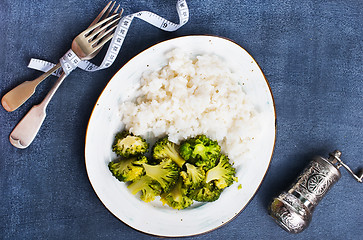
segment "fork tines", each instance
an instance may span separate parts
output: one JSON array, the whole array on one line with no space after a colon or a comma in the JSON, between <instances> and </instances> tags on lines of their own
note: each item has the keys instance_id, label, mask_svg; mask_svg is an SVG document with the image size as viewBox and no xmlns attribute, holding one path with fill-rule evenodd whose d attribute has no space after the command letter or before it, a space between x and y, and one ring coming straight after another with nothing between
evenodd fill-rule
<instances>
[{"instance_id":1,"label":"fork tines","mask_svg":"<svg viewBox=\"0 0 363 240\"><path fill-rule=\"evenodd\" d=\"M91 24L90 26L94 25L100 20L102 20L108 17L110 13L114 7L116 3L115 1L110 1L105 7L94 20ZM120 6L120 4L119 4L114 11L113 14L117 14L117 12ZM123 9L122 8L119 15L120 17L123 11Z\"/></svg>"},{"instance_id":2,"label":"fork tines","mask_svg":"<svg viewBox=\"0 0 363 240\"><path fill-rule=\"evenodd\" d=\"M120 5L119 3L116 8L113 10L114 6L115 8L116 2L114 1L110 1L105 7L91 24L91 25L88 29L84 31L84 36L87 37L88 41L90 42L95 41L96 45L102 38L109 39L113 37L111 35L113 31L117 26L118 20L119 20L123 12L123 8L122 7L119 13ZM110 14L113 9L112 16L108 17ZM98 23L99 20L103 20L101 21Z\"/></svg>"},{"instance_id":3,"label":"fork tines","mask_svg":"<svg viewBox=\"0 0 363 240\"><path fill-rule=\"evenodd\" d=\"M97 37L99 39L107 35L110 32L111 28L112 30L116 28L117 24L114 23L117 23L120 19L120 17L116 17L119 15L113 15L105 19L93 26L85 30L84 33L89 42L91 42L93 38Z\"/></svg>"}]
</instances>

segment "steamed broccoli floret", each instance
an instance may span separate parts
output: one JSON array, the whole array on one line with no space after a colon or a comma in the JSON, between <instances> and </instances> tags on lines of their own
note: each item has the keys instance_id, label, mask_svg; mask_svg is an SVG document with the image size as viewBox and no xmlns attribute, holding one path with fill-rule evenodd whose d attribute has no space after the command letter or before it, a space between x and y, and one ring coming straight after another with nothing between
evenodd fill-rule
<instances>
[{"instance_id":1,"label":"steamed broccoli floret","mask_svg":"<svg viewBox=\"0 0 363 240\"><path fill-rule=\"evenodd\" d=\"M206 183L213 182L217 188L222 189L223 189L233 184L234 181L237 181L237 177L236 179L235 174L236 173L235 168L231 165L227 156L223 155L221 155L217 166L207 171L206 176Z\"/></svg>"},{"instance_id":2,"label":"steamed broccoli floret","mask_svg":"<svg viewBox=\"0 0 363 240\"><path fill-rule=\"evenodd\" d=\"M121 159L121 158L111 162L108 165L109 169L112 173L118 180L126 182L129 181L133 181L144 173L144 169L142 165L143 163L147 163L147 159L144 155L139 157L133 157L126 159Z\"/></svg>"},{"instance_id":3,"label":"steamed broccoli floret","mask_svg":"<svg viewBox=\"0 0 363 240\"><path fill-rule=\"evenodd\" d=\"M223 190L216 188L213 184L209 183L204 183L201 188L195 189L190 191L189 196L192 199L201 202L211 202L215 201L220 197L221 193Z\"/></svg>"},{"instance_id":4,"label":"steamed broccoli floret","mask_svg":"<svg viewBox=\"0 0 363 240\"><path fill-rule=\"evenodd\" d=\"M155 165L151 165L144 163L143 166L145 170L146 175L152 178L158 182L162 188L164 192L167 192L176 182L179 176L180 168L169 158L164 158L159 164Z\"/></svg>"},{"instance_id":5,"label":"steamed broccoli floret","mask_svg":"<svg viewBox=\"0 0 363 240\"><path fill-rule=\"evenodd\" d=\"M125 158L132 156L140 155L146 152L148 148L148 144L145 139L139 136L134 136L133 134L126 131L123 131L123 132L116 134L115 139L113 145L113 150L116 154Z\"/></svg>"},{"instance_id":6,"label":"steamed broccoli floret","mask_svg":"<svg viewBox=\"0 0 363 240\"><path fill-rule=\"evenodd\" d=\"M153 150L153 158L159 160L161 160L165 158L169 158L173 160L180 168L184 165L185 161L179 154L178 151L178 146L174 143L170 141L169 141L167 137L164 137L155 143Z\"/></svg>"},{"instance_id":7,"label":"steamed broccoli floret","mask_svg":"<svg viewBox=\"0 0 363 240\"><path fill-rule=\"evenodd\" d=\"M217 161L220 154L220 147L217 142L210 139L204 135L200 135L194 138L191 138L183 142L180 147L180 154L182 158L191 163L197 166L202 166L205 170L209 170L215 166Z\"/></svg>"},{"instance_id":8,"label":"steamed broccoli floret","mask_svg":"<svg viewBox=\"0 0 363 240\"><path fill-rule=\"evenodd\" d=\"M238 180L235 176L235 170L229 162L228 156L222 155L220 147L217 142L210 139L204 135L201 135L184 141L180 147L176 144L170 141L165 137L157 141L154 145L152 151L152 158L148 160L143 154L147 151L148 145L144 139L139 136L135 136L131 133L125 131L116 135L113 147L113 151L120 156L117 160L110 162L108 166L113 175L118 179L125 182L129 181L133 182L128 187L132 194L141 193L140 199L146 202L152 201L159 195L163 204L166 204L175 209L184 209L192 205L194 200L201 202L211 202L217 200L220 196L223 190Z\"/></svg>"},{"instance_id":9,"label":"steamed broccoli floret","mask_svg":"<svg viewBox=\"0 0 363 240\"><path fill-rule=\"evenodd\" d=\"M182 178L179 178L177 182L169 192L161 194L161 200L163 204L166 204L175 209L181 210L186 208L193 204L193 200L187 196L187 193L188 189L184 186Z\"/></svg>"},{"instance_id":10,"label":"steamed broccoli floret","mask_svg":"<svg viewBox=\"0 0 363 240\"><path fill-rule=\"evenodd\" d=\"M141 195L140 197L142 201L149 202L155 200L155 197L160 195L161 191L161 187L159 183L155 180L147 175L144 175L137 179L128 186L128 188L131 192L134 195L141 191Z\"/></svg>"},{"instance_id":11,"label":"steamed broccoli floret","mask_svg":"<svg viewBox=\"0 0 363 240\"><path fill-rule=\"evenodd\" d=\"M203 183L205 180L205 171L201 168L203 167L197 167L191 164L187 163L185 164L186 168L186 171L184 171L180 172L180 174L183 179L184 183L188 188L193 189L199 188Z\"/></svg>"}]
</instances>

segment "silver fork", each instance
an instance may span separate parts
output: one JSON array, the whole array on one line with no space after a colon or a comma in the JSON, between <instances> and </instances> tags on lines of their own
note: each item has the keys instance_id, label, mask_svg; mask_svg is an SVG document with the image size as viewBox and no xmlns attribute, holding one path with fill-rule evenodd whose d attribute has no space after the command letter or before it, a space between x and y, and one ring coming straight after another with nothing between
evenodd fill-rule
<instances>
[{"instance_id":1,"label":"silver fork","mask_svg":"<svg viewBox=\"0 0 363 240\"><path fill-rule=\"evenodd\" d=\"M62 65L59 63L53 67L49 70L37 78L31 81L26 81L20 84L11 90L3 96L1 102L4 109L10 112L15 110L28 100L34 93L37 87L40 83L54 72L58 70ZM98 23L101 20L103 20L108 17L117 2L110 1L90 25L89 27L91 27ZM119 4L115 9L112 14L117 14L120 6ZM91 57L94 57L101 49L93 53ZM121 16L123 9L117 15ZM96 31L101 27L97 27L94 31Z\"/></svg>"},{"instance_id":2,"label":"silver fork","mask_svg":"<svg viewBox=\"0 0 363 240\"><path fill-rule=\"evenodd\" d=\"M11 144L18 148L26 148L31 144L38 132L46 116L46 107L61 84L67 75L63 72L41 103L32 107L28 113L23 118L12 131L9 138ZM121 19L119 15L115 14L101 21L85 30L73 40L71 48L80 60L84 60L93 58L95 53L113 37L112 33L117 26L117 22Z\"/></svg>"}]
</instances>

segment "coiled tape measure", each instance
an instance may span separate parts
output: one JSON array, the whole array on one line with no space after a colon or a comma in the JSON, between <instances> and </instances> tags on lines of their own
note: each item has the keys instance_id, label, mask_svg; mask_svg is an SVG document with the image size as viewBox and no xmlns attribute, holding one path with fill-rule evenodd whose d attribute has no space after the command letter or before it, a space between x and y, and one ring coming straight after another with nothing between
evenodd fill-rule
<instances>
[{"instance_id":1,"label":"coiled tape measure","mask_svg":"<svg viewBox=\"0 0 363 240\"><path fill-rule=\"evenodd\" d=\"M178 0L176 6L177 11L179 18L179 24L174 23L154 13L147 11L142 11L132 14L123 17L119 22L102 63L98 66L88 61L81 61L75 53L70 49L60 60L62 67L51 75L60 76L63 70L68 75L73 70L78 67L86 71L92 72L107 68L111 66L115 60L119 52L126 37L129 28L134 18L138 18L156 27L165 31L175 31L187 23L189 19L189 11L186 0ZM32 58L28 65L29 68L45 72L46 72L56 65L44 60L36 59Z\"/></svg>"}]
</instances>

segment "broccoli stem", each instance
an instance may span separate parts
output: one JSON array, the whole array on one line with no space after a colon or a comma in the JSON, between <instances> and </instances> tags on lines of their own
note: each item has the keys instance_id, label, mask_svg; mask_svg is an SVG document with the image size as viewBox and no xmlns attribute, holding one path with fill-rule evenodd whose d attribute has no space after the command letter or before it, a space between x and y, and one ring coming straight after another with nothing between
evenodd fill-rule
<instances>
[{"instance_id":1,"label":"broccoli stem","mask_svg":"<svg viewBox=\"0 0 363 240\"><path fill-rule=\"evenodd\" d=\"M137 193L145 187L145 182L141 181L134 181L136 182L132 182L128 187L130 189L131 193L135 195Z\"/></svg>"},{"instance_id":2,"label":"broccoli stem","mask_svg":"<svg viewBox=\"0 0 363 240\"><path fill-rule=\"evenodd\" d=\"M203 160L205 160L209 158L206 155L206 151L207 151L206 147L202 144L198 144L194 146L196 147L195 148L194 151L200 155Z\"/></svg>"},{"instance_id":3,"label":"broccoli stem","mask_svg":"<svg viewBox=\"0 0 363 240\"><path fill-rule=\"evenodd\" d=\"M182 181L179 180L174 187L170 192L171 196L173 196L173 199L177 202L181 202L183 198L181 190L182 186Z\"/></svg>"},{"instance_id":4,"label":"broccoli stem","mask_svg":"<svg viewBox=\"0 0 363 240\"><path fill-rule=\"evenodd\" d=\"M175 148L167 146L169 147L165 148L166 154L181 168L182 168L186 161L183 159L175 149Z\"/></svg>"}]
</instances>

